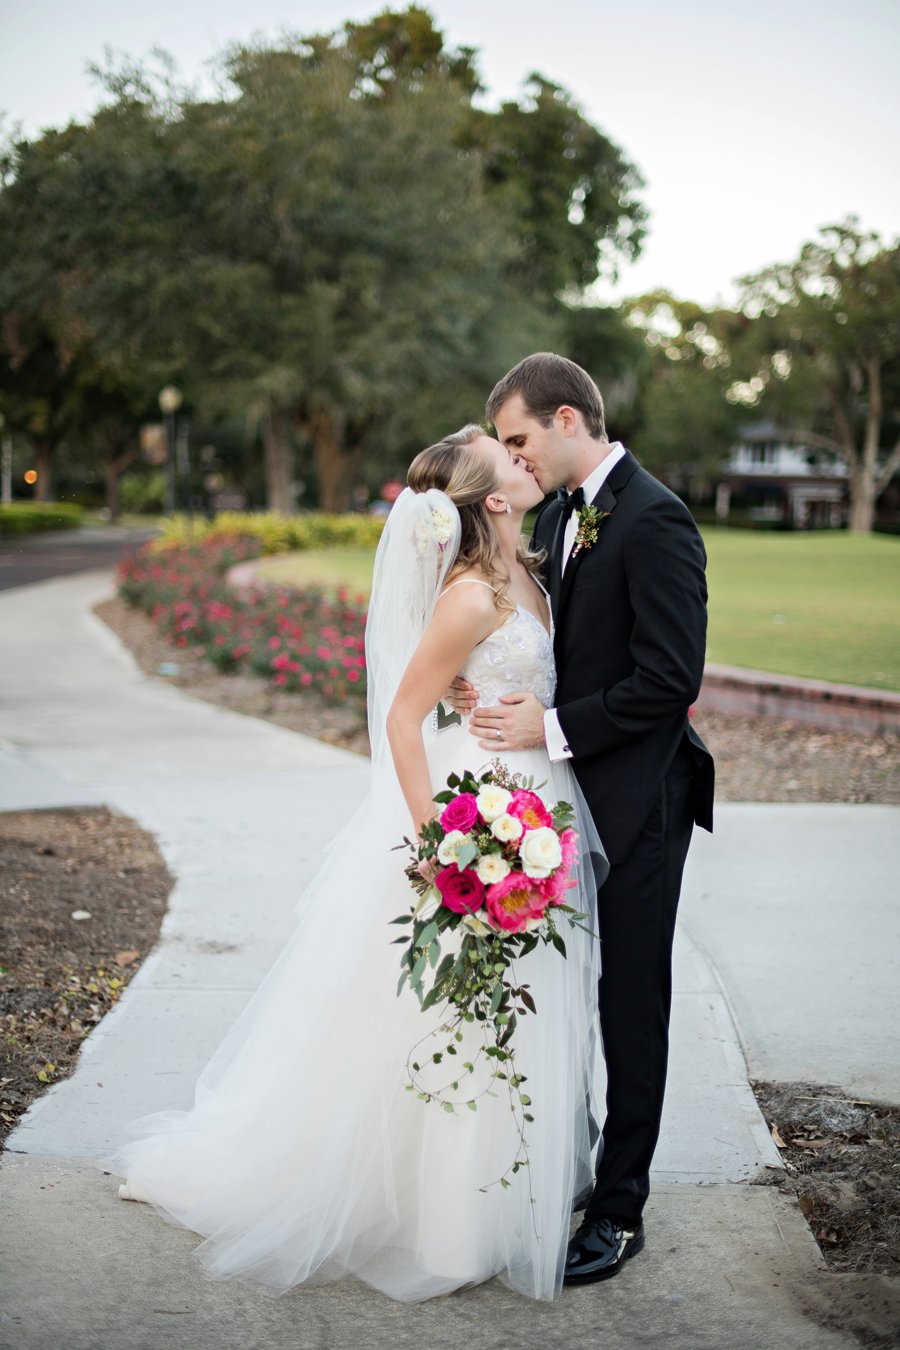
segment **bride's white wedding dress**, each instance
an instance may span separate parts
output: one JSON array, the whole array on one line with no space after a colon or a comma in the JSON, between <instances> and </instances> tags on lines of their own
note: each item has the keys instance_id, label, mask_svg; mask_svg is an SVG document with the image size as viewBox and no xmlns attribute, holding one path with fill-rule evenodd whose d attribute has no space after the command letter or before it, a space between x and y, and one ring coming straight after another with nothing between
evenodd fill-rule
<instances>
[{"instance_id":1,"label":"bride's white wedding dress","mask_svg":"<svg viewBox=\"0 0 900 1350\"><path fill-rule=\"evenodd\" d=\"M526 1127L530 1166L513 1177L509 1190L494 1184L515 1156L517 1138L508 1095L500 1093L452 1115L404 1090L408 1052L440 1020L439 1009L424 1014L408 988L397 998L400 947L390 943L403 930L389 925L414 899L404 874L406 851L391 851L410 831L409 815L395 778L389 773L329 849L325 861L297 908L298 926L279 959L200 1077L193 1109L147 1116L131 1128L136 1138L102 1165L127 1178L122 1197L148 1201L168 1220L203 1235L196 1254L212 1278L236 1277L279 1293L303 1282L320 1283L351 1273L396 1300L418 1301L499 1275L524 1295L548 1300L560 1292L573 1195L592 1180L587 1103L598 1051L594 1029L599 942L560 918L569 957L542 945L519 965L518 976L529 984L538 1012L518 1020L517 1070L527 1075L534 1123ZM488 706L509 690L532 690L546 707L553 701L555 677L551 639L537 618L521 607L474 650L464 672ZM440 791L451 771L479 770L490 760L463 723L439 730L429 721L424 732L434 788ZM537 750L500 755L512 769L534 775L546 800L579 800L570 767ZM577 908L593 910L591 877L568 897ZM472 1060L471 1047L462 1045L457 1060Z\"/></svg>"}]
</instances>

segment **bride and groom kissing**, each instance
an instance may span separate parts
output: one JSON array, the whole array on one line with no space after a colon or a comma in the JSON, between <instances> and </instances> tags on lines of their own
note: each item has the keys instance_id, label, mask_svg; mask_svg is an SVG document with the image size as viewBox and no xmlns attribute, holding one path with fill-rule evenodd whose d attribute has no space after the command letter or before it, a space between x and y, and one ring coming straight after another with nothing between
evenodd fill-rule
<instances>
[{"instance_id":1,"label":"bride and groom kissing","mask_svg":"<svg viewBox=\"0 0 900 1350\"><path fill-rule=\"evenodd\" d=\"M279 1291L352 1273L392 1297L412 1302L498 1276L527 1296L552 1299L563 1286L608 1279L645 1245L642 1219L666 1084L673 928L692 825L712 826L713 765L687 716L703 677L706 625L705 552L687 507L606 435L602 399L590 375L566 358L543 352L526 358L498 383L486 405L497 439L470 425L417 455L378 549L367 633L372 782L369 797L338 838L298 906L298 930L201 1077L192 1111L159 1113L134 1124L135 1139L103 1164L126 1178L121 1196L151 1202L169 1220L204 1236L198 1255L213 1276L239 1278ZM480 753L552 785L554 798L574 801L583 859L578 900L594 931L571 940L565 963L536 951L528 959L538 1009L521 1043L535 1112L527 1188L483 1189L493 1163L507 1147L511 1121L499 1102L472 1114L434 1113L403 1091L402 1070L410 1045L421 1036L419 1007L395 998L396 966L384 934L406 884L392 844L434 816L433 795ZM434 541L435 502L452 516L452 530L423 558L422 539ZM606 1065L606 1112L601 1132L594 1082L598 1046ZM443 694L462 719L439 730L430 714ZM340 923L340 979L322 961ZM543 499L529 547L521 539L522 521ZM569 1240L571 1210L585 1211Z\"/></svg>"}]
</instances>

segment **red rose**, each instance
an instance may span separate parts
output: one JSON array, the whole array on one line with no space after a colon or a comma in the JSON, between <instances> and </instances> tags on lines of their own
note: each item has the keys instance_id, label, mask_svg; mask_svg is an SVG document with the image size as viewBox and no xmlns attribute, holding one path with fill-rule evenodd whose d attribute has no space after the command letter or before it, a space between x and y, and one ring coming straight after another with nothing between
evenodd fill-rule
<instances>
[{"instance_id":1,"label":"red rose","mask_svg":"<svg viewBox=\"0 0 900 1350\"><path fill-rule=\"evenodd\" d=\"M475 796L470 793L461 793L448 803L441 814L440 823L446 833L456 829L466 834L472 827L478 818L478 810Z\"/></svg>"},{"instance_id":2,"label":"red rose","mask_svg":"<svg viewBox=\"0 0 900 1350\"><path fill-rule=\"evenodd\" d=\"M483 905L485 893L484 886L473 871L467 868L461 872L455 863L443 869L436 877L434 883L441 895L443 905L458 915L473 912Z\"/></svg>"}]
</instances>

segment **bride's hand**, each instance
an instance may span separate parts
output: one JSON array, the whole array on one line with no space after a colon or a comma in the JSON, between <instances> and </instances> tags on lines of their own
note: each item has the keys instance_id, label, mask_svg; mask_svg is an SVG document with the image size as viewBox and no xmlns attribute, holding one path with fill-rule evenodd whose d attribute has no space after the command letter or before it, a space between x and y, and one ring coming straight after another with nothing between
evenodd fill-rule
<instances>
[{"instance_id":1,"label":"bride's hand","mask_svg":"<svg viewBox=\"0 0 900 1350\"><path fill-rule=\"evenodd\" d=\"M478 693L474 686L460 675L453 679L449 688L442 696L442 702L452 707L455 712L461 715L467 715L477 703Z\"/></svg>"}]
</instances>

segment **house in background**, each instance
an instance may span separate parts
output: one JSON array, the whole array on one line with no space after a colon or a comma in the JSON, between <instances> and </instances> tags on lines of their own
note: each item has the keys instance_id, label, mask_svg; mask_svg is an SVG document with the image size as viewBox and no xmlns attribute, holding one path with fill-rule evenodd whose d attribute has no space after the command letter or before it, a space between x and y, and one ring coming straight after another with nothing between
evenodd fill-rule
<instances>
[{"instance_id":1,"label":"house in background","mask_svg":"<svg viewBox=\"0 0 900 1350\"><path fill-rule=\"evenodd\" d=\"M716 517L725 524L730 510L739 509L755 520L777 522L796 529L838 528L845 522L848 494L848 469L845 463L785 439L782 431L771 421L742 426L740 440L723 466L716 494Z\"/></svg>"}]
</instances>

